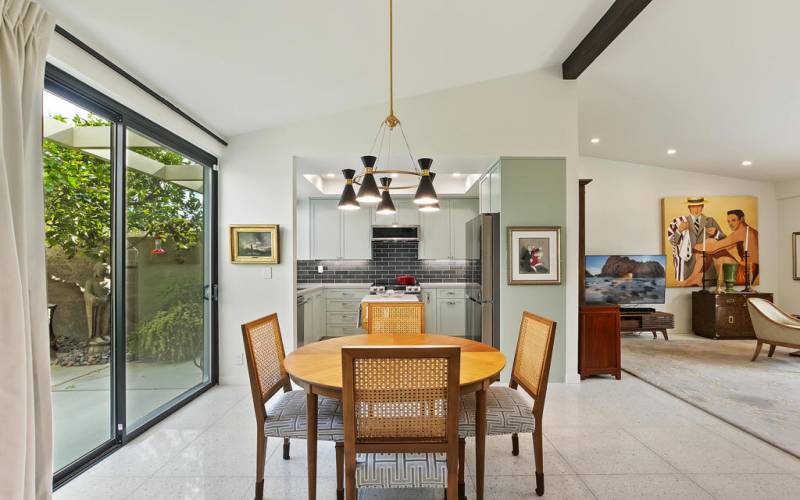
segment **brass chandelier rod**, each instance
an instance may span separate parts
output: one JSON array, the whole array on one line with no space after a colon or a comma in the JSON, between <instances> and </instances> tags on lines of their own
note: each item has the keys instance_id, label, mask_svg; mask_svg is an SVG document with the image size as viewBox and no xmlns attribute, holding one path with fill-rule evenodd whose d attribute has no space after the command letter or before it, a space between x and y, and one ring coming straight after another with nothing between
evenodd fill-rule
<instances>
[{"instance_id":1,"label":"brass chandelier rod","mask_svg":"<svg viewBox=\"0 0 800 500\"><path fill-rule=\"evenodd\" d=\"M385 120L386 125L391 129L400 123L399 119L394 115L393 100L393 86L394 88L393 79L393 0L389 0L390 11L389 14L389 93L390 97L389 106L389 114Z\"/></svg>"}]
</instances>

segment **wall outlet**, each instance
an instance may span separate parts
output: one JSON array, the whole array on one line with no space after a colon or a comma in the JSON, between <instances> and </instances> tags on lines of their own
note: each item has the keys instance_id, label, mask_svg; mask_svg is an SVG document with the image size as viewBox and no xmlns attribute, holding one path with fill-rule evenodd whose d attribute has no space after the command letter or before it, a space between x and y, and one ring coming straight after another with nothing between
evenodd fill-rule
<instances>
[{"instance_id":1,"label":"wall outlet","mask_svg":"<svg viewBox=\"0 0 800 500\"><path fill-rule=\"evenodd\" d=\"M244 353L240 353L237 357L236 362L236 364L240 366L244 364Z\"/></svg>"},{"instance_id":2,"label":"wall outlet","mask_svg":"<svg viewBox=\"0 0 800 500\"><path fill-rule=\"evenodd\" d=\"M324 266L320 265L318 266L317 267L317 272L320 274L322 274L324 270Z\"/></svg>"}]
</instances>

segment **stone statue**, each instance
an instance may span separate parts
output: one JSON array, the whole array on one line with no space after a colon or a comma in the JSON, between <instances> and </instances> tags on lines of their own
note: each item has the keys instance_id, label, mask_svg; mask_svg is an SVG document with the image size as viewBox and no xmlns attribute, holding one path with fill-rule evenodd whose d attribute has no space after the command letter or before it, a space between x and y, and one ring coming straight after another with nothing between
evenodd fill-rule
<instances>
[{"instance_id":1,"label":"stone statue","mask_svg":"<svg viewBox=\"0 0 800 500\"><path fill-rule=\"evenodd\" d=\"M109 330L110 326L110 296L111 292L110 283L110 267L104 263L96 263L93 269L93 275L87 281L85 286L84 295L89 333L89 340L90 344L110 344Z\"/></svg>"}]
</instances>

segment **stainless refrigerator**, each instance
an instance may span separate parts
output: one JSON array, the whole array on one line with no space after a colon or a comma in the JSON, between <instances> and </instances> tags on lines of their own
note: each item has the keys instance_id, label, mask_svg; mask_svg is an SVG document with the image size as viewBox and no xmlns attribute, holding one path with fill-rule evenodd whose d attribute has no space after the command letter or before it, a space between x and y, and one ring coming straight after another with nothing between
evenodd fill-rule
<instances>
[{"instance_id":1,"label":"stainless refrigerator","mask_svg":"<svg viewBox=\"0 0 800 500\"><path fill-rule=\"evenodd\" d=\"M499 330L500 308L499 296L500 264L500 227L499 214L482 214L466 223L466 252L468 264L468 284L466 290L466 338L485 343L499 349L500 345Z\"/></svg>"}]
</instances>

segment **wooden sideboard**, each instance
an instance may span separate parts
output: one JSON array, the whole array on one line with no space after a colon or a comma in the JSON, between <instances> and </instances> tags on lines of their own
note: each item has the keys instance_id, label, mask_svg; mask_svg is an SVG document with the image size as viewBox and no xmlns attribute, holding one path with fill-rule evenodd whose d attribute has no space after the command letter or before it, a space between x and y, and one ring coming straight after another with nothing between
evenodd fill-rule
<instances>
[{"instance_id":1,"label":"wooden sideboard","mask_svg":"<svg viewBox=\"0 0 800 500\"><path fill-rule=\"evenodd\" d=\"M701 336L716 339L743 339L755 338L754 332L746 302L748 298L762 298L773 302L773 293L720 293L692 292L692 327L695 334Z\"/></svg>"},{"instance_id":2,"label":"wooden sideboard","mask_svg":"<svg viewBox=\"0 0 800 500\"><path fill-rule=\"evenodd\" d=\"M656 311L654 312L621 312L621 332L651 332L654 338L657 338L657 333L661 332L665 340L669 340L667 329L674 329L674 314L666 312Z\"/></svg>"},{"instance_id":3,"label":"wooden sideboard","mask_svg":"<svg viewBox=\"0 0 800 500\"><path fill-rule=\"evenodd\" d=\"M580 307L579 324L579 370L580 378L584 379L592 375L610 374L614 376L618 381L621 377L620 306L612 305L595 306L585 305Z\"/></svg>"}]
</instances>

